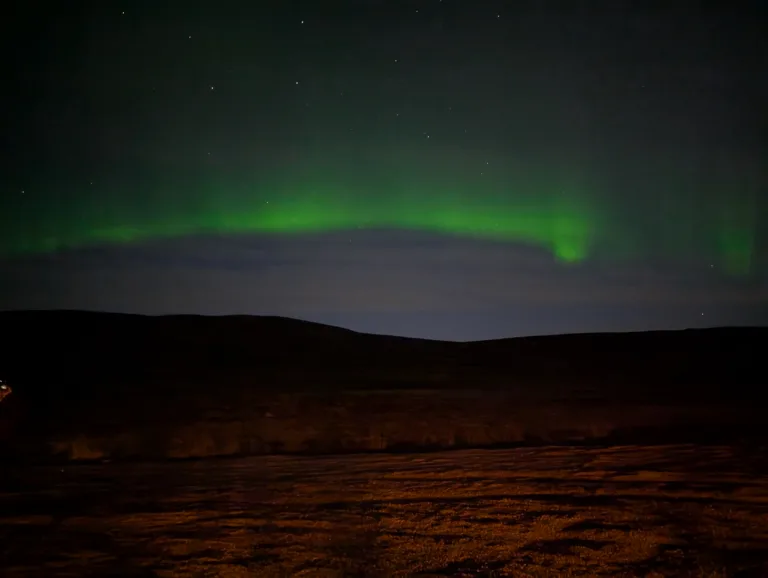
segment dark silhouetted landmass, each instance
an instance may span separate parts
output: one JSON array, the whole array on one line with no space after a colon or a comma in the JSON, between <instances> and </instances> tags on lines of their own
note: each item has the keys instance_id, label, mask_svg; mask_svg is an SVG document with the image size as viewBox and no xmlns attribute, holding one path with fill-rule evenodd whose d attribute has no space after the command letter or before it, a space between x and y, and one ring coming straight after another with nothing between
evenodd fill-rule
<instances>
[{"instance_id":1,"label":"dark silhouetted landmass","mask_svg":"<svg viewBox=\"0 0 768 578\"><path fill-rule=\"evenodd\" d=\"M4 339L0 359L0 374L15 390L0 407L5 452L28 455L67 454L70 458L199 456L299 451L314 452L476 446L524 442L597 439L640 431L647 435L683 435L706 430L709 435L750 435L759 429L755 413L765 399L765 368L762 356L768 328L732 328L616 334L589 334L509 339L467 343L433 341L366 334L310 322L274 317L144 316L71 311L0 312Z\"/></svg>"}]
</instances>

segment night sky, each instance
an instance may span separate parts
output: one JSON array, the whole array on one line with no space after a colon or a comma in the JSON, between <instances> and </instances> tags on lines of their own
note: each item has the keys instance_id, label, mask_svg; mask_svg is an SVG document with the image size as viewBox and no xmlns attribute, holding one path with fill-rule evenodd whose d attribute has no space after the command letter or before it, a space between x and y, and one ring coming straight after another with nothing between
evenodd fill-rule
<instances>
[{"instance_id":1,"label":"night sky","mask_svg":"<svg viewBox=\"0 0 768 578\"><path fill-rule=\"evenodd\" d=\"M296 317L370 332L458 340L552 333L768 324L768 6L763 2L692 2L416 0L193 2L162 1L36 2L13 2L3 18L2 168L0 206L0 309L83 309L140 313L263 314Z\"/></svg>"}]
</instances>

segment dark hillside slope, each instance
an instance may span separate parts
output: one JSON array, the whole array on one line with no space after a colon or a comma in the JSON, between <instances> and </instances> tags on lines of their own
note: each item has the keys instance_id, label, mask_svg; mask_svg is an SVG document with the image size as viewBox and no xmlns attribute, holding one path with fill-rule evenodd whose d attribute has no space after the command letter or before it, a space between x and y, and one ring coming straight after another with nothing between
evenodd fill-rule
<instances>
[{"instance_id":1,"label":"dark hillside slope","mask_svg":"<svg viewBox=\"0 0 768 578\"><path fill-rule=\"evenodd\" d=\"M768 369L763 361L763 352L768 344L768 328L715 328L694 330L562 335L498 340L467 344L462 359L465 375L488 376L487 381L511 376L523 383L566 383L566 387L585 386L598 389L605 395L636 397L638 390L663 391L669 395L688 395L695 391L698 395L762 395Z\"/></svg>"},{"instance_id":2,"label":"dark hillside slope","mask_svg":"<svg viewBox=\"0 0 768 578\"><path fill-rule=\"evenodd\" d=\"M366 379L381 379L376 370L393 369L394 381L408 368L415 371L437 360L445 360L454 344L361 334L350 330L287 318L236 316L221 317L189 316L155 317L132 315L67 311L0 312L0 323L7 338L0 352L0 370L7 379L18 384L28 383L36 388L86 390L126 386L139 388L149 383L195 387L242 385L258 388L286 387L365 386Z\"/></svg>"},{"instance_id":3,"label":"dark hillside slope","mask_svg":"<svg viewBox=\"0 0 768 578\"><path fill-rule=\"evenodd\" d=\"M730 387L762 384L766 372L761 353L768 342L768 328L732 328L616 334L586 334L508 339L469 343L442 342L363 334L340 328L286 318L237 316L227 317L181 316L160 317L67 311L0 313L4 342L0 355L0 374L9 381L49 389L73 388L86 390L126 386L139 388L149 383L193 387L240 385L257 388L299 388L506 387L563 383L603 386L610 380L612 389L636 384L674 386L725 383Z\"/></svg>"},{"instance_id":4,"label":"dark hillside slope","mask_svg":"<svg viewBox=\"0 0 768 578\"><path fill-rule=\"evenodd\" d=\"M726 427L721 408L735 404L752 412L766 402L764 355L768 329L732 328L625 334L566 335L466 343L443 342L364 334L320 324L277 317L144 316L68 311L1 312L0 377L10 383L15 391L0 407L0 437L9 440L6 450L33 444L38 455L55 440L56 452L75 443L98 444L99 450L67 450L72 455L172 455L179 456L345 449L381 449L406 444L417 446L485 445L530 439L588 438L631 427L690 429L689 420ZM763 417L729 414L728 424L740 424Z\"/></svg>"}]
</instances>

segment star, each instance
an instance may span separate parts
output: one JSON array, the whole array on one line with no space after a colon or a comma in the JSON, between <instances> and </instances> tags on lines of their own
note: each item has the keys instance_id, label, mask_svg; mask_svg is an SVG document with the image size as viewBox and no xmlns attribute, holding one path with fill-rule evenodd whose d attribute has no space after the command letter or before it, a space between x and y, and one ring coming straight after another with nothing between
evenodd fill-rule
<instances>
[{"instance_id":1,"label":"star","mask_svg":"<svg viewBox=\"0 0 768 578\"><path fill-rule=\"evenodd\" d=\"M212 91L216 88L212 85L210 87L211 92Z\"/></svg>"}]
</instances>

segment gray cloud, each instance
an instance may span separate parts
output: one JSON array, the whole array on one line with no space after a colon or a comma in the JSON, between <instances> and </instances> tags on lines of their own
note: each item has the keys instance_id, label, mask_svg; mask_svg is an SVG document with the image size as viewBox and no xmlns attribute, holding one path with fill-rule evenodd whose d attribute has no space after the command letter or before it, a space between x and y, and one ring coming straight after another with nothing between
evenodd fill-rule
<instances>
[{"instance_id":1,"label":"gray cloud","mask_svg":"<svg viewBox=\"0 0 768 578\"><path fill-rule=\"evenodd\" d=\"M767 286L726 279L707 269L697 273L615 264L562 265L537 248L424 234L388 232L361 233L273 238L199 238L77 252L49 258L11 261L0 265L0 272L6 281L0 292L1 308L80 308L153 313L243 313L309 316L318 311L375 312L483 311L519 307L561 306L690 307L707 305L736 306L760 305L768 300Z\"/></svg>"}]
</instances>

